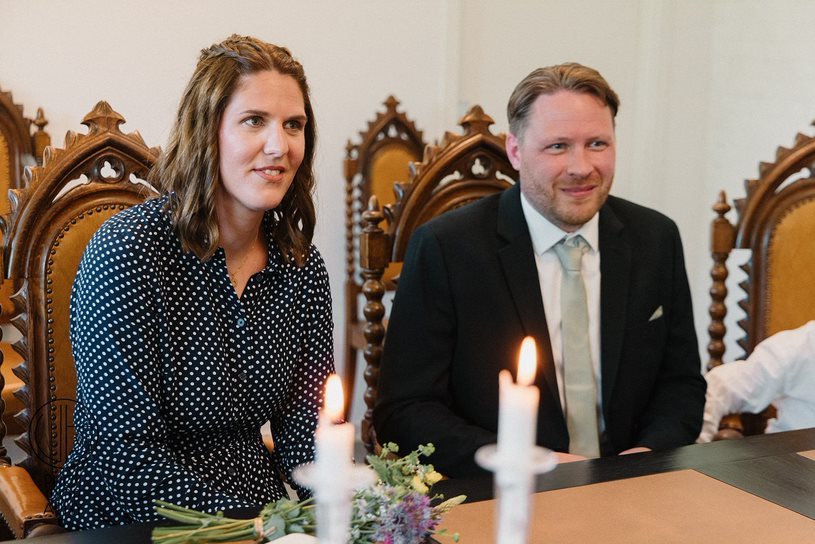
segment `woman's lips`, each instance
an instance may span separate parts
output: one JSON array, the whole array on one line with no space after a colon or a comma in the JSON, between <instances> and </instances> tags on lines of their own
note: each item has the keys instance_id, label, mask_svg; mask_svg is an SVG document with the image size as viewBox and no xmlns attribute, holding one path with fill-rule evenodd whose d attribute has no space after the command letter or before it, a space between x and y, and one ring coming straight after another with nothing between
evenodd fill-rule
<instances>
[{"instance_id":1,"label":"woman's lips","mask_svg":"<svg viewBox=\"0 0 815 544\"><path fill-rule=\"evenodd\" d=\"M254 170L259 176L268 181L272 181L273 182L282 180L284 175L286 171L284 167L265 167L263 168L259 168Z\"/></svg>"}]
</instances>

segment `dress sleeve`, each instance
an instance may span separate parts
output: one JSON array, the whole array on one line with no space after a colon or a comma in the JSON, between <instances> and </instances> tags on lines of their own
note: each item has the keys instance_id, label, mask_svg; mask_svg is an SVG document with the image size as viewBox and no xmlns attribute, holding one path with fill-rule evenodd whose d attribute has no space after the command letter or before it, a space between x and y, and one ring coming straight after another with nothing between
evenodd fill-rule
<instances>
[{"instance_id":1,"label":"dress sleeve","mask_svg":"<svg viewBox=\"0 0 815 544\"><path fill-rule=\"evenodd\" d=\"M83 417L77 417L77 424L91 427L76 434L91 442L79 446L93 450L90 461L97 466L94 470L112 496L135 521L156 519L152 500L159 499L208 511L249 505L237 499L220 494L180 463L169 442L162 407L167 400L163 394L163 374L159 345L161 341L156 316L163 310L157 297L159 260L140 237L127 228L107 225L101 228L86 249L74 283L71 299L70 334L77 371L77 410Z\"/></svg>"},{"instance_id":2,"label":"dress sleeve","mask_svg":"<svg viewBox=\"0 0 815 544\"><path fill-rule=\"evenodd\" d=\"M285 406L271 419L271 427L275 442L273 457L277 469L291 484L301 499L310 496L310 492L293 481L291 474L293 468L314 460L314 437L319 411L322 405L325 383L329 375L334 372L333 345L333 328L331 296L327 272L322 258L316 248L312 247L310 256L302 274L304 282L300 289L303 294L301 310L301 330L295 330L291 342L298 347L293 376Z\"/></svg>"}]
</instances>

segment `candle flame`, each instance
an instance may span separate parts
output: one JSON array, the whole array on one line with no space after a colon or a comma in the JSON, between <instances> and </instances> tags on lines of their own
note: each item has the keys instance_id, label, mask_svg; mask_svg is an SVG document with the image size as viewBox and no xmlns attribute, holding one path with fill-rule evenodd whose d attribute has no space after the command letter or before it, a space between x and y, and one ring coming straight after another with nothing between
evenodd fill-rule
<instances>
[{"instance_id":1,"label":"candle flame","mask_svg":"<svg viewBox=\"0 0 815 544\"><path fill-rule=\"evenodd\" d=\"M517 384L526 386L531 385L534 380L537 364L537 350L535 341L530 335L523 339L520 350L517 380Z\"/></svg>"},{"instance_id":2,"label":"candle flame","mask_svg":"<svg viewBox=\"0 0 815 544\"><path fill-rule=\"evenodd\" d=\"M326 382L325 405L325 413L332 422L341 422L343 418L344 401L344 397L341 379L337 374L331 374Z\"/></svg>"}]
</instances>

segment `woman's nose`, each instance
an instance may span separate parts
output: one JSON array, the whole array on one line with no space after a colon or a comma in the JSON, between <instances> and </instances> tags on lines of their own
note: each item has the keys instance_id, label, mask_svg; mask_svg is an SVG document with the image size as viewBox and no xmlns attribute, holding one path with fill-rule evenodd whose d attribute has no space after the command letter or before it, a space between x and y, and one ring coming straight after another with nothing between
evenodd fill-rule
<instances>
[{"instance_id":1,"label":"woman's nose","mask_svg":"<svg viewBox=\"0 0 815 544\"><path fill-rule=\"evenodd\" d=\"M284 156L288 151L288 143L286 139L285 131L281 127L275 126L270 126L267 134L266 141L264 145L264 153L268 155L277 156Z\"/></svg>"}]
</instances>

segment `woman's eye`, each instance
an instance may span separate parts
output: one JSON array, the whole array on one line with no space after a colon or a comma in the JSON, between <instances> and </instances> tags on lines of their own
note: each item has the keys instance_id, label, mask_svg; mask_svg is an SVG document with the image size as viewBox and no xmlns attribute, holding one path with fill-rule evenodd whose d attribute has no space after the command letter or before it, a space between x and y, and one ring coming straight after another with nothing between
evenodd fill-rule
<instances>
[{"instance_id":1,"label":"woman's eye","mask_svg":"<svg viewBox=\"0 0 815 544\"><path fill-rule=\"evenodd\" d=\"M284 123L284 128L288 130L298 130L302 129L303 124L298 120L290 120Z\"/></svg>"},{"instance_id":2,"label":"woman's eye","mask_svg":"<svg viewBox=\"0 0 815 544\"><path fill-rule=\"evenodd\" d=\"M263 122L262 118L259 116L251 116L244 120L244 123L249 126L252 127L262 126Z\"/></svg>"}]
</instances>

